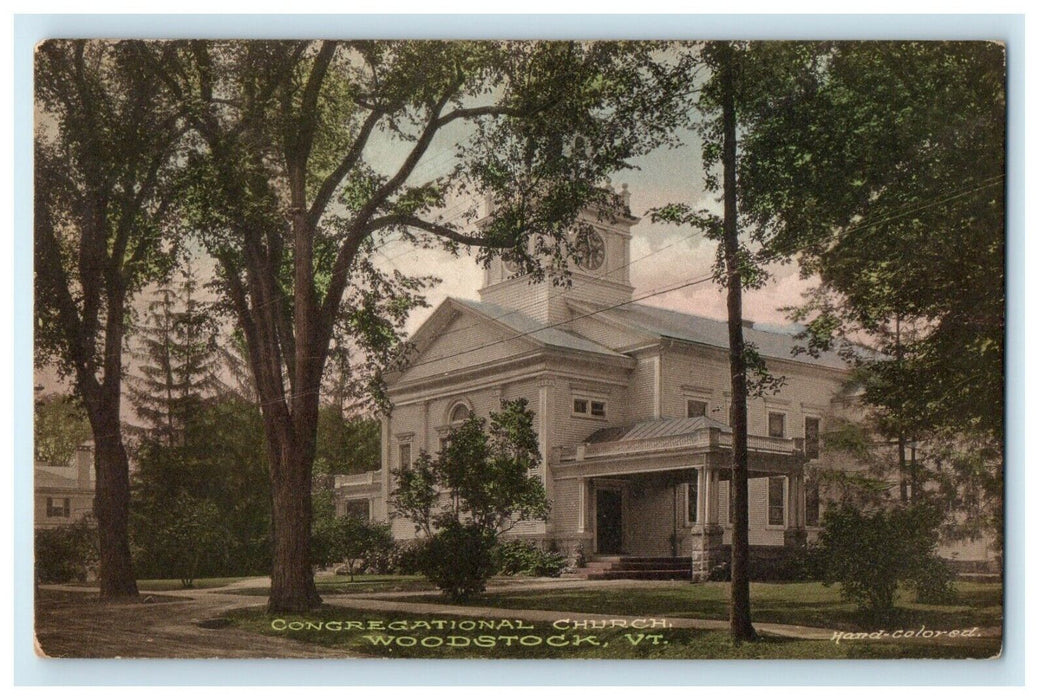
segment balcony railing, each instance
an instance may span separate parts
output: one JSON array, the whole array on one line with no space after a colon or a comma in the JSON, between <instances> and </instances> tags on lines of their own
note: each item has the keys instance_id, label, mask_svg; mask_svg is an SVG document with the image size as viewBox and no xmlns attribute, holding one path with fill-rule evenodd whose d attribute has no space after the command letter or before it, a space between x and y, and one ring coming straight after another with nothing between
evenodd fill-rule
<instances>
[{"instance_id":1,"label":"balcony railing","mask_svg":"<svg viewBox=\"0 0 1046 700\"><path fill-rule=\"evenodd\" d=\"M346 475L340 474L334 476L334 488L353 486L366 486L381 483L381 470L375 470L357 474Z\"/></svg>"},{"instance_id":2,"label":"balcony railing","mask_svg":"<svg viewBox=\"0 0 1046 700\"><path fill-rule=\"evenodd\" d=\"M625 455L638 455L674 451L711 451L719 449L729 450L731 446L730 436L715 428L706 428L688 434L622 441L578 445L574 454L563 451L560 456L561 461L577 461ZM803 439L798 439L748 435L748 447L750 452L792 456L803 452Z\"/></svg>"}]
</instances>

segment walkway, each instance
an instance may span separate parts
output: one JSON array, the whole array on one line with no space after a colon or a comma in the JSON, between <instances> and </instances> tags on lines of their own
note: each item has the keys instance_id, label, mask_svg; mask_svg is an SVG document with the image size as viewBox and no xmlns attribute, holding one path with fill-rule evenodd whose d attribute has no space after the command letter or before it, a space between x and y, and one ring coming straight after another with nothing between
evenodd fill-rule
<instances>
[{"instance_id":1,"label":"walkway","mask_svg":"<svg viewBox=\"0 0 1046 700\"><path fill-rule=\"evenodd\" d=\"M50 655L63 651L90 641L91 656L276 657L345 657L343 652L246 631L240 628L204 629L197 623L218 618L237 608L265 606L265 597L245 594L241 590L268 587L268 577L253 577L219 588L177 591L170 594L143 594L143 600L151 605L105 604L92 600L92 605L84 605L84 598L95 589L72 586L43 586L44 592L53 592L60 602L51 601L40 616L38 635ZM567 619L580 630L611 627L611 621L619 621L616 626L631 626L634 620L657 620L668 628L702 630L729 630L729 622L722 620L653 616L643 617L549 610L519 609L408 601L402 599L424 595L422 591L323 595L325 604L350 609L428 617L451 616L550 623ZM537 579L530 581L493 581L490 590L501 592L576 588L636 587L637 581L593 581L561 579ZM833 629L773 623L755 623L759 635L806 640L832 641ZM91 627L94 607L105 618L105 625ZM981 630L982 636L1001 638L1001 628ZM673 585L677 582L641 582L643 586ZM961 641L939 638L931 641L936 644ZM49 619L62 623L48 626Z\"/></svg>"}]
</instances>

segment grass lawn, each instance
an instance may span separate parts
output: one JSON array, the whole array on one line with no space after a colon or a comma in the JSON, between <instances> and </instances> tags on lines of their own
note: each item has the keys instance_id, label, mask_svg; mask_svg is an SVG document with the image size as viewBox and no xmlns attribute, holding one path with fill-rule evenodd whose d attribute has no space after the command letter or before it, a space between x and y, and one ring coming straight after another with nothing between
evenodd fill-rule
<instances>
[{"instance_id":1,"label":"grass lawn","mask_svg":"<svg viewBox=\"0 0 1046 700\"><path fill-rule=\"evenodd\" d=\"M351 579L346 575L321 575L316 577L317 590L321 595L332 594L369 593L411 591L425 592L436 592L435 587L422 576L359 574ZM239 589L237 593L248 595L268 596L270 590L266 587Z\"/></svg>"},{"instance_id":2,"label":"grass lawn","mask_svg":"<svg viewBox=\"0 0 1046 700\"><path fill-rule=\"evenodd\" d=\"M551 659L570 658L634 659L832 658L989 658L999 651L996 640L970 639L957 644L933 644L884 641L804 641L767 638L735 648L726 632L676 629L658 630L561 630L548 623L485 618L389 614L327 606L306 616L289 615L272 616L257 608L237 610L228 615L239 628L346 651L346 655L396 658L478 658ZM482 623L502 629L477 629Z\"/></svg>"},{"instance_id":3,"label":"grass lawn","mask_svg":"<svg viewBox=\"0 0 1046 700\"><path fill-rule=\"evenodd\" d=\"M711 582L697 585L686 583L671 585L647 586L637 582L636 586L511 592L489 592L474 599L473 605L520 609L558 610L632 616L655 616L728 620L729 583ZM862 618L855 605L842 601L838 586L827 587L815 582L798 583L753 583L751 587L752 613L756 622L770 622L846 630L878 629L880 624ZM1002 588L1000 583L958 582L958 602L954 605L927 605L914 603L912 593L902 592L895 618L888 621L891 626L942 629L978 627L999 627L1002 623ZM427 595L409 599L430 602L444 602L438 595Z\"/></svg>"},{"instance_id":4,"label":"grass lawn","mask_svg":"<svg viewBox=\"0 0 1046 700\"><path fill-rule=\"evenodd\" d=\"M156 592L186 590L179 579L141 579L136 582L140 592ZM192 589L206 589L223 587L243 580L249 577L240 576L236 577L204 578L194 579ZM86 588L98 588L98 581L82 583L67 584Z\"/></svg>"}]
</instances>

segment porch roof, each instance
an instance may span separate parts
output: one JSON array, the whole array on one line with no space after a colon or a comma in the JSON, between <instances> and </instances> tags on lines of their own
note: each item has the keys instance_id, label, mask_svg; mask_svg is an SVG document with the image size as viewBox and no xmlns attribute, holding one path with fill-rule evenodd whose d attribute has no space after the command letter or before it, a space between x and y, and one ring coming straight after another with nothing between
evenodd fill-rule
<instances>
[{"instance_id":1,"label":"porch roof","mask_svg":"<svg viewBox=\"0 0 1046 700\"><path fill-rule=\"evenodd\" d=\"M731 433L730 427L724 423L705 416L691 418L670 418L642 421L627 426L606 428L596 431L585 440L585 444L595 444L622 441L629 441L686 435L708 428L715 428L724 433Z\"/></svg>"}]
</instances>

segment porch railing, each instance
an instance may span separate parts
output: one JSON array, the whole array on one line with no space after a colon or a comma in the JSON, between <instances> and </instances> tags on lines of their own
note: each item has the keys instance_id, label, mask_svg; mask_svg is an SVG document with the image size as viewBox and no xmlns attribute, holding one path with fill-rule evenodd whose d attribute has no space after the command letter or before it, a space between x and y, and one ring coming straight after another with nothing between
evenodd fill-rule
<instances>
[{"instance_id":1,"label":"porch railing","mask_svg":"<svg viewBox=\"0 0 1046 700\"><path fill-rule=\"evenodd\" d=\"M709 451L720 449L731 449L730 436L715 428L706 428L688 434L612 442L578 445L573 455L565 450L560 455L560 461L578 461L622 455L635 455L680 450ZM801 438L794 439L749 435L748 446L751 452L766 454L793 455L803 452L803 442Z\"/></svg>"}]
</instances>

